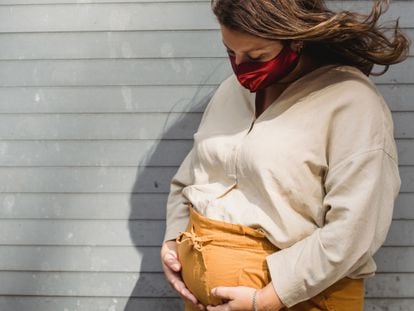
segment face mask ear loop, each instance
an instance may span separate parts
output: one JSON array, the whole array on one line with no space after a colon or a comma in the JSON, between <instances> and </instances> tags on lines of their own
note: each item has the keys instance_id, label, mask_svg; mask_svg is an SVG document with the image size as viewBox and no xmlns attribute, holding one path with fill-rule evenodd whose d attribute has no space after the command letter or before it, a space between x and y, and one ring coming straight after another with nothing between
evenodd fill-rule
<instances>
[{"instance_id":1,"label":"face mask ear loop","mask_svg":"<svg viewBox=\"0 0 414 311\"><path fill-rule=\"evenodd\" d=\"M298 55L298 56L302 56L302 55L304 48L304 42L302 41L299 45L299 46L296 52Z\"/></svg>"}]
</instances>

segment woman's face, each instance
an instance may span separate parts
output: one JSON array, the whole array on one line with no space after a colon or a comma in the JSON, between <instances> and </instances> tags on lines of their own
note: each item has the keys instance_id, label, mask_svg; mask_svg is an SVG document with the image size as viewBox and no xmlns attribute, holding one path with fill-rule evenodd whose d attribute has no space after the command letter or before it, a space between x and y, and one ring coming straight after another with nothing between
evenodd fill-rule
<instances>
[{"instance_id":1,"label":"woman's face","mask_svg":"<svg viewBox=\"0 0 414 311\"><path fill-rule=\"evenodd\" d=\"M235 57L235 63L238 64L248 61L267 61L277 56L283 48L282 42L278 40L270 40L258 37L245 33L232 30L220 24L223 43L227 50L228 54Z\"/></svg>"}]
</instances>

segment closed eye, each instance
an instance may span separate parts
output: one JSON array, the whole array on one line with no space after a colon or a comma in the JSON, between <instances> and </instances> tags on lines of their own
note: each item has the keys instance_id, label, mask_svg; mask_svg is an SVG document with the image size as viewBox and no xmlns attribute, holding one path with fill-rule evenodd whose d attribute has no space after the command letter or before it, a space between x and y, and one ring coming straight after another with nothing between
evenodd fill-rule
<instances>
[{"instance_id":1,"label":"closed eye","mask_svg":"<svg viewBox=\"0 0 414 311\"><path fill-rule=\"evenodd\" d=\"M246 56L250 59L248 60L255 61L260 61L260 60L263 56L264 55L260 55L256 57L252 57L248 55ZM230 50L226 50L228 54L228 55L233 56L235 56L234 52Z\"/></svg>"},{"instance_id":2,"label":"closed eye","mask_svg":"<svg viewBox=\"0 0 414 311\"><path fill-rule=\"evenodd\" d=\"M252 58L254 57L252 57L248 56L249 59L253 61L260 61L260 60L262 57L262 55L261 55L257 57Z\"/></svg>"}]
</instances>

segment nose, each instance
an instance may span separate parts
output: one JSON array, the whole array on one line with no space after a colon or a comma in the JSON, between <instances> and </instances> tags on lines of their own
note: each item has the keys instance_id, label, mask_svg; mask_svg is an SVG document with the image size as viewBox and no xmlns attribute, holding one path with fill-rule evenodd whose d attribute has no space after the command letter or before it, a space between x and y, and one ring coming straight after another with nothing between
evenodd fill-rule
<instances>
[{"instance_id":1,"label":"nose","mask_svg":"<svg viewBox=\"0 0 414 311\"><path fill-rule=\"evenodd\" d=\"M236 55L235 58L235 64L238 65L243 62L243 56L239 55Z\"/></svg>"},{"instance_id":2,"label":"nose","mask_svg":"<svg viewBox=\"0 0 414 311\"><path fill-rule=\"evenodd\" d=\"M246 61L246 56L238 54L237 54L233 57L235 57L235 60L234 61L236 65L238 65Z\"/></svg>"}]
</instances>

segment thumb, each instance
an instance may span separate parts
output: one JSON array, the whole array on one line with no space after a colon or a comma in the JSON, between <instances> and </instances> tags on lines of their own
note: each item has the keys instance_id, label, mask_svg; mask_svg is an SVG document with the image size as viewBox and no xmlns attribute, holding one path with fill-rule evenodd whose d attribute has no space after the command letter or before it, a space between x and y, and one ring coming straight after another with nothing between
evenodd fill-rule
<instances>
[{"instance_id":1,"label":"thumb","mask_svg":"<svg viewBox=\"0 0 414 311\"><path fill-rule=\"evenodd\" d=\"M232 287L216 287L211 290L212 295L214 296L228 300L232 300L234 296L233 293Z\"/></svg>"},{"instance_id":2,"label":"thumb","mask_svg":"<svg viewBox=\"0 0 414 311\"><path fill-rule=\"evenodd\" d=\"M179 271L181 269L181 265L178 259L177 253L173 250L169 250L164 256L164 261L168 267L175 271Z\"/></svg>"}]
</instances>

